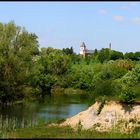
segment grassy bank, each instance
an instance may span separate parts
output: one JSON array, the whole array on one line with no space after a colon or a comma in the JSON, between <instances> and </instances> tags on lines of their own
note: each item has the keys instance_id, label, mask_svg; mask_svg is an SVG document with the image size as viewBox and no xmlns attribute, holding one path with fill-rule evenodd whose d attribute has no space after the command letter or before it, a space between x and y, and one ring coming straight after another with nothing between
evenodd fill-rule
<instances>
[{"instance_id":1,"label":"grassy bank","mask_svg":"<svg viewBox=\"0 0 140 140\"><path fill-rule=\"evenodd\" d=\"M140 132L137 132L133 134L123 134L115 132L97 132L93 130L84 130L74 131L70 126L66 126L62 128L58 128L57 126L53 126L49 127L44 124L45 125L41 125L31 128L18 129L10 132L8 133L8 137L6 138L140 138Z\"/></svg>"}]
</instances>

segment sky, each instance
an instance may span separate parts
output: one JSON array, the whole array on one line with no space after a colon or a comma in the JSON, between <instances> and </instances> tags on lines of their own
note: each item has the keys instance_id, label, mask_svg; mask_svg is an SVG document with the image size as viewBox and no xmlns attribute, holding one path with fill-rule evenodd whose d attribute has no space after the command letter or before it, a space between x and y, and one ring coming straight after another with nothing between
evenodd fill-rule
<instances>
[{"instance_id":1,"label":"sky","mask_svg":"<svg viewBox=\"0 0 140 140\"><path fill-rule=\"evenodd\" d=\"M129 52L133 52L140 51L140 2L129 1L121 2L106 2L81 2L65 2L50 2L52 1L46 2L22 2L0 2L0 22L5 23L12 21L14 21L16 25L23 27L29 32L34 33L38 36L40 47L51 47L60 49L69 47L73 46L74 52L79 53L82 42L85 42L87 49L92 49L90 50L105 48L109 47L109 43L111 42L112 48L114 50L124 52L122 53Z\"/></svg>"}]
</instances>

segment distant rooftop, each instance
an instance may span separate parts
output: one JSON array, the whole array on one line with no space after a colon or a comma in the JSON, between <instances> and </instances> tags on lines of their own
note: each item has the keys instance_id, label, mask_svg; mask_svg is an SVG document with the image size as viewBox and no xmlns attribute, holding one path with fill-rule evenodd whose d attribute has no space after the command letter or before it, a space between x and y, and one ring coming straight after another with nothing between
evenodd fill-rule
<instances>
[{"instance_id":1,"label":"distant rooftop","mask_svg":"<svg viewBox=\"0 0 140 140\"><path fill-rule=\"evenodd\" d=\"M80 47L82 47L86 48L86 46L84 42L83 41Z\"/></svg>"},{"instance_id":2,"label":"distant rooftop","mask_svg":"<svg viewBox=\"0 0 140 140\"><path fill-rule=\"evenodd\" d=\"M94 53L94 50L86 50L86 52L84 52L89 54L92 53L90 54Z\"/></svg>"}]
</instances>

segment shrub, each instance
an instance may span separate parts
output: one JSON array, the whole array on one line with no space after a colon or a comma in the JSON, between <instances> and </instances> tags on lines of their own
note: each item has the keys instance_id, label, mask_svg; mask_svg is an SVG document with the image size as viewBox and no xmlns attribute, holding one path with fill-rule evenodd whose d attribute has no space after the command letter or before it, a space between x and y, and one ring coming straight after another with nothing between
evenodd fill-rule
<instances>
[{"instance_id":1,"label":"shrub","mask_svg":"<svg viewBox=\"0 0 140 140\"><path fill-rule=\"evenodd\" d=\"M130 71L124 75L121 79L121 82L129 86L131 86L131 87L136 85L136 83L137 85L139 81L140 83L140 64L139 64L135 66L136 67L131 70L133 71Z\"/></svg>"},{"instance_id":2,"label":"shrub","mask_svg":"<svg viewBox=\"0 0 140 140\"><path fill-rule=\"evenodd\" d=\"M133 103L135 101L136 95L134 92L135 91L133 91L129 88L127 89L123 89L120 95L119 96L120 102L129 103Z\"/></svg>"},{"instance_id":3,"label":"shrub","mask_svg":"<svg viewBox=\"0 0 140 140\"><path fill-rule=\"evenodd\" d=\"M92 90L90 89L93 87L94 71L92 67L87 66L83 65L85 66L77 67L73 67L72 69L69 77L71 81L71 86L75 88L84 89Z\"/></svg>"},{"instance_id":4,"label":"shrub","mask_svg":"<svg viewBox=\"0 0 140 140\"><path fill-rule=\"evenodd\" d=\"M101 96L105 95L109 96L110 95L114 95L114 86L115 86L113 81L111 79L107 80L98 79L95 83L94 95L95 94L99 96L101 95Z\"/></svg>"},{"instance_id":5,"label":"shrub","mask_svg":"<svg viewBox=\"0 0 140 140\"><path fill-rule=\"evenodd\" d=\"M101 112L105 104L105 96L103 96L102 98L101 96L100 103L99 107L97 111L97 115L99 115Z\"/></svg>"},{"instance_id":6,"label":"shrub","mask_svg":"<svg viewBox=\"0 0 140 140\"><path fill-rule=\"evenodd\" d=\"M83 125L82 124L80 119L77 125L78 129L77 128L78 133L80 133L82 129Z\"/></svg>"}]
</instances>

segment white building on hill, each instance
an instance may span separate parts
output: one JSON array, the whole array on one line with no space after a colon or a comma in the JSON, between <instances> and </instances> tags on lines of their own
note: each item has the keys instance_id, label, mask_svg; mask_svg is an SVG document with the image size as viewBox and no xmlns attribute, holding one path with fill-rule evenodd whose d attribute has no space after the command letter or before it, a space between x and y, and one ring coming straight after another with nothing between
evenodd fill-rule
<instances>
[{"instance_id":1,"label":"white building on hill","mask_svg":"<svg viewBox=\"0 0 140 140\"><path fill-rule=\"evenodd\" d=\"M83 58L84 57L88 55L90 55L94 53L94 50L88 50L86 47L85 43L83 41L80 47L80 54ZM111 43L109 43L109 49L111 49Z\"/></svg>"}]
</instances>

